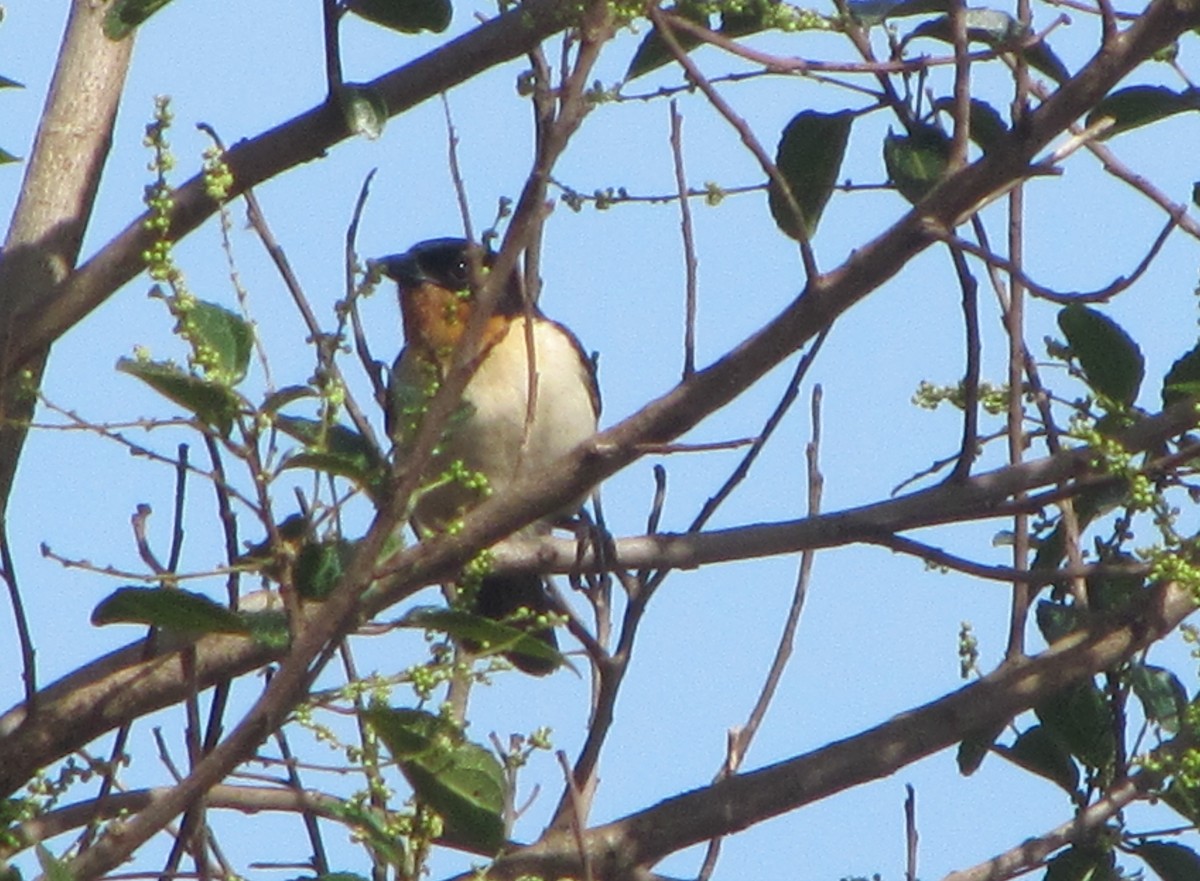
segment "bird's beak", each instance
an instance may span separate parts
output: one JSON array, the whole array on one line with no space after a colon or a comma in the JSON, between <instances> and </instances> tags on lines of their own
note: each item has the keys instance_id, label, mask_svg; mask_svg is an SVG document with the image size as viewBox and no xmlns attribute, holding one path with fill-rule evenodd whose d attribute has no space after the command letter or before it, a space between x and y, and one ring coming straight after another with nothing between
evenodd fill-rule
<instances>
[{"instance_id":1,"label":"bird's beak","mask_svg":"<svg viewBox=\"0 0 1200 881\"><path fill-rule=\"evenodd\" d=\"M395 281L403 288L417 286L429 280L411 251L400 254L391 255L373 261L383 275Z\"/></svg>"}]
</instances>

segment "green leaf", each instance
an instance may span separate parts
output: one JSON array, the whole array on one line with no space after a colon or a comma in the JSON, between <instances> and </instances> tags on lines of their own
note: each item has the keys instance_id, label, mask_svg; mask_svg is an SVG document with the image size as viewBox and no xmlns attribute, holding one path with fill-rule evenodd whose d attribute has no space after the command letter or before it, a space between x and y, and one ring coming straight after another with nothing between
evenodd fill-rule
<instances>
[{"instance_id":1,"label":"green leaf","mask_svg":"<svg viewBox=\"0 0 1200 881\"><path fill-rule=\"evenodd\" d=\"M624 80L628 82L667 64L675 58L656 28L651 28L637 49L625 74ZM691 3L675 5L666 11L685 18L707 27L709 23L709 14ZM690 34L677 30L673 34L682 49L688 53L702 42Z\"/></svg>"},{"instance_id":2,"label":"green leaf","mask_svg":"<svg viewBox=\"0 0 1200 881\"><path fill-rule=\"evenodd\" d=\"M776 151L776 165L800 209L805 235L801 237L798 223L782 190L773 180L768 183L768 205L777 225L785 234L797 239L810 238L814 235L822 213L834 189L844 156L854 115L846 111L830 114L813 111L804 111L795 115L784 129Z\"/></svg>"},{"instance_id":3,"label":"green leaf","mask_svg":"<svg viewBox=\"0 0 1200 881\"><path fill-rule=\"evenodd\" d=\"M1043 877L1044 881L1115 881L1119 876L1114 872L1115 858L1111 851L1092 845L1085 844L1072 847L1060 853L1048 862L1046 871Z\"/></svg>"},{"instance_id":4,"label":"green leaf","mask_svg":"<svg viewBox=\"0 0 1200 881\"><path fill-rule=\"evenodd\" d=\"M171 0L115 0L106 13L103 28L106 37L114 41L121 40L130 34L153 14L168 4Z\"/></svg>"},{"instance_id":5,"label":"green leaf","mask_svg":"<svg viewBox=\"0 0 1200 881\"><path fill-rule=\"evenodd\" d=\"M969 131L970 139L985 152L1005 143L1009 134L1009 130L1000 113L988 103L971 97L969 108ZM955 101L951 98L941 98L934 102L935 109L953 116Z\"/></svg>"},{"instance_id":6,"label":"green leaf","mask_svg":"<svg viewBox=\"0 0 1200 881\"><path fill-rule=\"evenodd\" d=\"M0 75L0 89L9 88L23 89L25 88L24 84L7 77Z\"/></svg>"},{"instance_id":7,"label":"green leaf","mask_svg":"<svg viewBox=\"0 0 1200 881\"><path fill-rule=\"evenodd\" d=\"M18 163L22 161L21 158L1 148L0 149L0 165L7 164Z\"/></svg>"},{"instance_id":8,"label":"green leaf","mask_svg":"<svg viewBox=\"0 0 1200 881\"><path fill-rule=\"evenodd\" d=\"M992 746L1002 729L994 728L984 731L971 732L960 742L956 755L956 762L960 773L964 776L969 776L977 770L990 751Z\"/></svg>"},{"instance_id":9,"label":"green leaf","mask_svg":"<svg viewBox=\"0 0 1200 881\"><path fill-rule=\"evenodd\" d=\"M37 859L48 881L74 881L74 875L70 870L67 863L53 855L42 843L38 842L35 847Z\"/></svg>"},{"instance_id":10,"label":"green leaf","mask_svg":"<svg viewBox=\"0 0 1200 881\"><path fill-rule=\"evenodd\" d=\"M238 612L239 616L251 638L260 645L279 651L286 650L290 645L291 637L286 613L281 609L267 609L258 611Z\"/></svg>"},{"instance_id":11,"label":"green leaf","mask_svg":"<svg viewBox=\"0 0 1200 881\"><path fill-rule=\"evenodd\" d=\"M1049 600L1040 600L1036 607L1035 616L1039 629L1047 643L1051 644L1080 628L1084 622L1084 617L1078 608Z\"/></svg>"},{"instance_id":12,"label":"green leaf","mask_svg":"<svg viewBox=\"0 0 1200 881\"><path fill-rule=\"evenodd\" d=\"M746 0L734 8L720 10L720 25L719 32L732 38L742 37L760 32L773 26L776 12L779 6L778 0Z\"/></svg>"},{"instance_id":13,"label":"green leaf","mask_svg":"<svg viewBox=\"0 0 1200 881\"><path fill-rule=\"evenodd\" d=\"M1130 846L1131 851L1140 858L1164 881L1200 881L1200 856L1191 848L1174 842L1156 841L1147 841Z\"/></svg>"},{"instance_id":14,"label":"green leaf","mask_svg":"<svg viewBox=\"0 0 1200 881\"><path fill-rule=\"evenodd\" d=\"M122 587L100 602L92 612L91 623L97 626L119 623L138 623L188 635L211 633L248 633L248 627L239 615L202 594L180 589L165 588Z\"/></svg>"},{"instance_id":15,"label":"green leaf","mask_svg":"<svg viewBox=\"0 0 1200 881\"><path fill-rule=\"evenodd\" d=\"M117 364L117 369L142 380L161 394L190 411L205 424L215 427L226 436L240 407L240 400L234 392L223 384L196 376L169 362L144 361L139 359L121 358Z\"/></svg>"},{"instance_id":16,"label":"green leaf","mask_svg":"<svg viewBox=\"0 0 1200 881\"><path fill-rule=\"evenodd\" d=\"M369 21L398 32L414 34L424 31L442 33L451 23L453 8L450 0L347 0L346 6L347 10Z\"/></svg>"},{"instance_id":17,"label":"green leaf","mask_svg":"<svg viewBox=\"0 0 1200 881\"><path fill-rule=\"evenodd\" d=\"M317 393L310 386L298 385L292 385L279 389L265 398L260 408L264 412L275 413L287 405L301 399L317 397Z\"/></svg>"},{"instance_id":18,"label":"green leaf","mask_svg":"<svg viewBox=\"0 0 1200 881\"><path fill-rule=\"evenodd\" d=\"M365 717L383 741L420 799L440 814L445 824L444 836L454 844L476 848L485 853L496 853L504 843L503 811L505 784L503 767L487 749L462 739L460 732L446 720L418 710L376 708L366 711Z\"/></svg>"},{"instance_id":19,"label":"green leaf","mask_svg":"<svg viewBox=\"0 0 1200 881\"><path fill-rule=\"evenodd\" d=\"M1200 90L1188 89L1178 92L1162 86L1139 85L1117 90L1102 99L1088 115L1086 122L1089 127L1105 117L1113 119L1113 125L1102 136L1106 138L1155 122L1178 113L1200 109Z\"/></svg>"},{"instance_id":20,"label":"green leaf","mask_svg":"<svg viewBox=\"0 0 1200 881\"><path fill-rule=\"evenodd\" d=\"M319 542L306 542L300 549L293 566L292 574L296 590L304 599L320 600L325 599L337 585L353 557L355 547L352 542L342 539L332 539Z\"/></svg>"},{"instance_id":21,"label":"green leaf","mask_svg":"<svg viewBox=\"0 0 1200 881\"><path fill-rule=\"evenodd\" d=\"M193 346L204 349L208 356L205 360L209 378L234 386L245 377L254 343L254 330L242 317L218 304L197 300L186 313L187 335Z\"/></svg>"},{"instance_id":22,"label":"green leaf","mask_svg":"<svg viewBox=\"0 0 1200 881\"><path fill-rule=\"evenodd\" d=\"M1162 793L1162 800L1183 817L1192 825L1200 825L1200 787L1181 782L1180 777L1174 777L1166 791Z\"/></svg>"},{"instance_id":23,"label":"green leaf","mask_svg":"<svg viewBox=\"0 0 1200 881\"><path fill-rule=\"evenodd\" d=\"M369 440L354 430L339 424L329 425L321 421L299 417L277 415L273 422L280 430L305 444L306 451L292 455L284 463L281 470L303 468L334 474L352 480L369 490L386 476L383 470L383 464Z\"/></svg>"},{"instance_id":24,"label":"green leaf","mask_svg":"<svg viewBox=\"0 0 1200 881\"><path fill-rule=\"evenodd\" d=\"M518 628L507 625L482 616L458 610L435 607L418 607L405 614L398 623L400 627L436 630L445 633L470 645L475 652L488 655L502 654L509 655L515 654L556 665L565 663L564 656L538 637Z\"/></svg>"},{"instance_id":25,"label":"green leaf","mask_svg":"<svg viewBox=\"0 0 1200 881\"><path fill-rule=\"evenodd\" d=\"M1147 719L1160 725L1164 731L1175 735L1179 730L1181 721L1188 705L1187 690L1173 672L1161 667L1139 663L1134 663L1127 674L1134 692L1142 704Z\"/></svg>"},{"instance_id":26,"label":"green leaf","mask_svg":"<svg viewBox=\"0 0 1200 881\"><path fill-rule=\"evenodd\" d=\"M386 101L380 92L372 88L347 83L338 92L339 103L348 131L352 134L361 135L370 140L376 140L382 133L388 119L388 109Z\"/></svg>"},{"instance_id":27,"label":"green leaf","mask_svg":"<svg viewBox=\"0 0 1200 881\"><path fill-rule=\"evenodd\" d=\"M967 41L983 43L993 49L1000 50L1026 37L1029 32L1019 22L1006 12L987 8L972 8L966 10ZM1030 65L1058 83L1062 83L1071 77L1066 67L1044 40L1024 49L1021 53ZM902 46L919 37L926 37L953 44L953 37L949 14L918 25L902 42Z\"/></svg>"},{"instance_id":28,"label":"green leaf","mask_svg":"<svg viewBox=\"0 0 1200 881\"><path fill-rule=\"evenodd\" d=\"M948 11L949 5L948 0L875 0L850 0L849 7L852 14L862 23L868 26L880 23L886 19L906 17Z\"/></svg>"},{"instance_id":29,"label":"green leaf","mask_svg":"<svg viewBox=\"0 0 1200 881\"><path fill-rule=\"evenodd\" d=\"M1139 347L1119 325L1103 313L1082 304L1072 304L1059 311L1058 324L1066 337L1072 353L1079 362L1087 383L1092 390L1121 405L1130 406L1137 397L1144 374L1144 359Z\"/></svg>"},{"instance_id":30,"label":"green leaf","mask_svg":"<svg viewBox=\"0 0 1200 881\"><path fill-rule=\"evenodd\" d=\"M1161 396L1164 407L1191 396L1200 396L1200 346L1199 344L1174 362L1164 378Z\"/></svg>"},{"instance_id":31,"label":"green leaf","mask_svg":"<svg viewBox=\"0 0 1200 881\"><path fill-rule=\"evenodd\" d=\"M1011 747L1003 749L1005 755L1020 766L1057 784L1072 795L1076 792L1079 780L1079 768L1061 742L1041 726L1034 726L1019 735Z\"/></svg>"},{"instance_id":32,"label":"green leaf","mask_svg":"<svg viewBox=\"0 0 1200 881\"><path fill-rule=\"evenodd\" d=\"M1111 711L1103 695L1090 679L1072 685L1042 702L1034 708L1038 718L1049 734L1059 740L1070 753L1092 769L1108 769L1116 756Z\"/></svg>"},{"instance_id":33,"label":"green leaf","mask_svg":"<svg viewBox=\"0 0 1200 881\"><path fill-rule=\"evenodd\" d=\"M891 132L885 137L883 153L885 165L891 182L906 199L914 204L920 201L944 176L948 163L950 151L950 140L942 131L932 126L924 125L915 127L911 135L898 135Z\"/></svg>"}]
</instances>

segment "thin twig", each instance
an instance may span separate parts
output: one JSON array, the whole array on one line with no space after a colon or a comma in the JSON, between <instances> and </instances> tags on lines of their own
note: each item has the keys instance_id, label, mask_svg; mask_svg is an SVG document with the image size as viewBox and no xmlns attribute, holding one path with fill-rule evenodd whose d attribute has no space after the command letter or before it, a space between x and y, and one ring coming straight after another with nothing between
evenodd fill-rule
<instances>
[{"instance_id":1,"label":"thin twig","mask_svg":"<svg viewBox=\"0 0 1200 881\"><path fill-rule=\"evenodd\" d=\"M685 258L685 319L683 380L687 379L695 370L697 287L697 262L690 205L686 197L688 192L683 160L682 135L682 117L679 113L676 100L672 99L669 105L671 129L670 138L680 211L681 234Z\"/></svg>"}]
</instances>

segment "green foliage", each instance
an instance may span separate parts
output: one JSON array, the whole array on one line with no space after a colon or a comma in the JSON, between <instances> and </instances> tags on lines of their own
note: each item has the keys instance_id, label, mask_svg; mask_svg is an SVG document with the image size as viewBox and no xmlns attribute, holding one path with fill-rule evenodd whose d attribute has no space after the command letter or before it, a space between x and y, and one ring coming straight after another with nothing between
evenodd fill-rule
<instances>
[{"instance_id":1,"label":"green foliage","mask_svg":"<svg viewBox=\"0 0 1200 881\"><path fill-rule=\"evenodd\" d=\"M1044 726L1035 725L1020 734L1011 746L1003 750L1006 757L1028 770L1057 784L1069 794L1074 795L1079 785L1079 768L1061 741Z\"/></svg>"},{"instance_id":2,"label":"green foliage","mask_svg":"<svg viewBox=\"0 0 1200 881\"><path fill-rule=\"evenodd\" d=\"M965 12L968 42L982 43L995 50L1012 49L1028 36L1030 32L1008 13L1001 10L986 8L967 8ZM1060 84L1070 78L1070 73L1046 42L1039 40L1032 45L1021 49L1021 53L1032 67ZM943 15L919 25L903 39L902 45L918 37L932 38L947 43L953 43L952 29L949 15Z\"/></svg>"},{"instance_id":3,"label":"green foliage","mask_svg":"<svg viewBox=\"0 0 1200 881\"><path fill-rule=\"evenodd\" d=\"M948 166L950 151L950 139L937 127L929 125L915 126L911 134L899 135L889 131L883 146L883 157L890 181L909 202L918 203L944 176Z\"/></svg>"},{"instance_id":4,"label":"green foliage","mask_svg":"<svg viewBox=\"0 0 1200 881\"><path fill-rule=\"evenodd\" d=\"M241 399L224 384L199 377L170 362L122 358L117 365L118 370L138 378L169 399L182 406L191 413L202 423L213 428L222 435L229 435L233 421L241 406Z\"/></svg>"},{"instance_id":5,"label":"green foliage","mask_svg":"<svg viewBox=\"0 0 1200 881\"><path fill-rule=\"evenodd\" d=\"M114 41L123 39L131 34L152 15L167 5L171 0L113 0L105 15L104 28L105 36Z\"/></svg>"},{"instance_id":6,"label":"green foliage","mask_svg":"<svg viewBox=\"0 0 1200 881\"><path fill-rule=\"evenodd\" d=\"M249 628L238 614L218 604L203 594L176 588L123 587L99 603L92 612L91 622L98 626L120 623L135 623L157 627L173 632L190 636L212 633L249 633Z\"/></svg>"},{"instance_id":7,"label":"green foliage","mask_svg":"<svg viewBox=\"0 0 1200 881\"><path fill-rule=\"evenodd\" d=\"M999 111L983 100L976 98L970 98L968 119L970 139L985 153L1007 142L1010 131ZM934 100L934 109L947 114L954 114L954 98L945 97Z\"/></svg>"},{"instance_id":8,"label":"green foliage","mask_svg":"<svg viewBox=\"0 0 1200 881\"><path fill-rule=\"evenodd\" d=\"M800 218L795 217L790 200L773 179L768 183L768 205L776 224L788 236L798 239L809 239L814 235L822 213L835 187L847 146L854 115L849 111L827 114L814 111L802 111L794 116L784 129L777 148L775 163L800 211Z\"/></svg>"},{"instance_id":9,"label":"green foliage","mask_svg":"<svg viewBox=\"0 0 1200 881\"><path fill-rule=\"evenodd\" d=\"M1088 386L1099 395L1120 407L1130 407L1137 397L1145 370L1144 360L1140 348L1133 340L1115 321L1093 308L1080 304L1073 304L1062 309L1058 316L1058 324L1066 337L1071 353L1079 363Z\"/></svg>"},{"instance_id":10,"label":"green foliage","mask_svg":"<svg viewBox=\"0 0 1200 881\"><path fill-rule=\"evenodd\" d=\"M666 42L656 28L652 27L635 52L626 71L624 78L626 82L631 81L669 63L673 57ZM707 8L695 3L685 2L664 10L707 27L709 23L709 13ZM700 43L699 39L690 34L678 30L673 32L676 40L685 52L697 47Z\"/></svg>"},{"instance_id":11,"label":"green foliage","mask_svg":"<svg viewBox=\"0 0 1200 881\"><path fill-rule=\"evenodd\" d=\"M456 609L421 607L410 611L397 623L402 627L441 631L471 646L473 652L486 655L519 655L551 665L559 665L566 662L560 653L540 639L518 628L477 615Z\"/></svg>"},{"instance_id":12,"label":"green foliage","mask_svg":"<svg viewBox=\"0 0 1200 881\"><path fill-rule=\"evenodd\" d=\"M415 709L372 708L364 713L364 717L385 744L411 785L417 797L440 815L445 825L444 836L452 842L485 853L496 853L504 843L503 815L505 784L503 767L489 751L464 739L456 726L441 717Z\"/></svg>"},{"instance_id":13,"label":"green foliage","mask_svg":"<svg viewBox=\"0 0 1200 881\"><path fill-rule=\"evenodd\" d=\"M1143 860L1162 881L1197 881L1200 877L1200 856L1191 848L1174 842L1154 841L1145 841L1131 846L1131 852Z\"/></svg>"},{"instance_id":14,"label":"green foliage","mask_svg":"<svg viewBox=\"0 0 1200 881\"><path fill-rule=\"evenodd\" d=\"M1059 693L1035 707L1035 713L1048 735L1061 744L1063 748L1090 768L1104 772L1111 768L1115 757L1115 747L1112 711L1102 692L1090 680L1072 684Z\"/></svg>"},{"instance_id":15,"label":"green foliage","mask_svg":"<svg viewBox=\"0 0 1200 881\"><path fill-rule=\"evenodd\" d=\"M1189 111L1200 110L1200 90L1188 89L1177 92L1162 86L1137 85L1114 91L1097 104L1087 117L1087 125L1091 126L1108 117L1114 123L1104 134L1105 138L1156 122L1173 115Z\"/></svg>"},{"instance_id":16,"label":"green foliage","mask_svg":"<svg viewBox=\"0 0 1200 881\"><path fill-rule=\"evenodd\" d=\"M1164 378L1161 393L1162 404L1166 407L1188 397L1200 397L1200 346L1199 344L1174 362Z\"/></svg>"},{"instance_id":17,"label":"green foliage","mask_svg":"<svg viewBox=\"0 0 1200 881\"><path fill-rule=\"evenodd\" d=\"M345 6L346 10L376 24L403 33L414 34L424 31L442 33L451 23L453 8L451 0L346 0Z\"/></svg>"}]
</instances>

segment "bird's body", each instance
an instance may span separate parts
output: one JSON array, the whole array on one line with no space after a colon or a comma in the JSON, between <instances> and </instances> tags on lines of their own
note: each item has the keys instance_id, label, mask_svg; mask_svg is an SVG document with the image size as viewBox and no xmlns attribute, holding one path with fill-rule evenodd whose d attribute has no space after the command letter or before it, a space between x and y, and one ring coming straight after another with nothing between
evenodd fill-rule
<instances>
[{"instance_id":1,"label":"bird's body","mask_svg":"<svg viewBox=\"0 0 1200 881\"><path fill-rule=\"evenodd\" d=\"M535 306L525 305L515 273L500 293L496 308L485 327L476 369L463 391L461 407L450 421L441 444L424 477L434 482L458 462L469 478L453 480L423 491L413 510L419 531L444 531L488 493L504 492L517 478L542 472L594 433L600 408L593 369L575 337L563 326L546 318ZM391 431L400 448L419 422L424 402L443 377L460 342L474 304L467 243L459 239L438 239L418 244L405 253L379 261L384 273L398 282L406 343L392 371ZM476 608L490 618L507 618L523 606L538 615L553 610L539 575L511 577L485 576ZM574 509L556 512L526 528L532 534L548 532L555 520L574 513ZM511 658L526 672L550 672L529 659ZM469 475L486 477L486 490L481 490ZM541 630L539 636L554 645L553 630ZM483 255L484 268L491 255Z\"/></svg>"}]
</instances>

